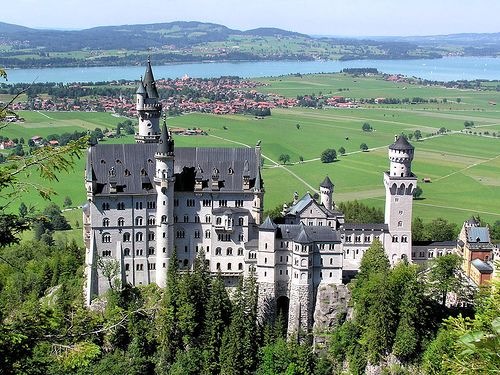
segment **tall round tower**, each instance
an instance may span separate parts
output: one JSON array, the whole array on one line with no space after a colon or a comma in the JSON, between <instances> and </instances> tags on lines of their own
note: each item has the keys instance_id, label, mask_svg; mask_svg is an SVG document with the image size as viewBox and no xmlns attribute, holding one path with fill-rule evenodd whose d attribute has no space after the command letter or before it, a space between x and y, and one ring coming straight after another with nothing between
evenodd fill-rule
<instances>
[{"instance_id":1,"label":"tall round tower","mask_svg":"<svg viewBox=\"0 0 500 375\"><path fill-rule=\"evenodd\" d=\"M393 264L399 260L404 259L411 261L411 235L412 213L413 196L417 183L417 178L411 171L411 164L414 154L414 147L408 142L404 136L399 136L389 147L388 153L390 162L390 170L384 173L384 183L386 192L385 209L385 222L388 226L390 238L385 248L389 258Z\"/></svg>"},{"instance_id":2,"label":"tall round tower","mask_svg":"<svg viewBox=\"0 0 500 375\"><path fill-rule=\"evenodd\" d=\"M334 186L332 182L328 176L326 176L322 183L320 185L320 192L321 202L324 206L326 208L330 210L332 210L334 205L333 203L332 196L333 196Z\"/></svg>"},{"instance_id":3,"label":"tall round tower","mask_svg":"<svg viewBox=\"0 0 500 375\"><path fill-rule=\"evenodd\" d=\"M407 141L405 137L402 136L396 137L395 142L389 146L389 150L390 168L389 173L391 177L408 177L412 175L411 170L411 163L413 159L414 155L414 147Z\"/></svg>"},{"instance_id":4,"label":"tall round tower","mask_svg":"<svg viewBox=\"0 0 500 375\"><path fill-rule=\"evenodd\" d=\"M157 143L160 137L160 119L162 107L159 101L159 97L152 71L150 59L148 58L146 70L144 77L140 82L136 92L136 108L138 113L139 123L139 130L135 137L137 143Z\"/></svg>"},{"instance_id":5,"label":"tall round tower","mask_svg":"<svg viewBox=\"0 0 500 375\"><path fill-rule=\"evenodd\" d=\"M163 288L166 284L166 274L169 260L174 248L174 217L173 213L174 187L175 180L174 173L174 142L169 133L166 124L164 120L155 158L156 162L156 171L154 179L155 187L157 193L156 216L156 236L157 240L156 259L156 284Z\"/></svg>"}]
</instances>

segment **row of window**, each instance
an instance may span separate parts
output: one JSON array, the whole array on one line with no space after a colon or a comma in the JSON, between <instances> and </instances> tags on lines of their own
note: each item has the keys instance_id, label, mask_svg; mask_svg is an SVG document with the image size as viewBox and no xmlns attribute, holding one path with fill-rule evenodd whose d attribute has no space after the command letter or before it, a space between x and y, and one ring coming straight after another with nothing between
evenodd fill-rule
<instances>
[{"instance_id":1,"label":"row of window","mask_svg":"<svg viewBox=\"0 0 500 375\"><path fill-rule=\"evenodd\" d=\"M149 201L147 202L146 203L146 207L149 209L155 209L156 207L156 201ZM126 206L124 202L118 202L116 206L117 210L124 210ZM108 210L110 210L110 204L107 202L103 202L105 203L102 203L101 207L103 211ZM137 209L143 209L143 202L136 202L135 207Z\"/></svg>"},{"instance_id":2,"label":"row of window","mask_svg":"<svg viewBox=\"0 0 500 375\"><path fill-rule=\"evenodd\" d=\"M372 241L372 237L369 235L361 236L363 235L355 235L354 238L354 243L362 243L362 239L363 241L363 243L371 243ZM353 241L353 236L351 235L346 235L345 240L346 243L352 243ZM374 236L374 239L380 240L380 236Z\"/></svg>"},{"instance_id":3,"label":"row of window","mask_svg":"<svg viewBox=\"0 0 500 375\"><path fill-rule=\"evenodd\" d=\"M102 234L102 242L105 243L111 243L111 234L107 232ZM123 242L130 242L131 240L131 235L129 232L125 232L124 234L123 232L122 238ZM142 232L137 232L135 235L135 240L136 242L140 242L144 240L144 236ZM155 232L148 232L147 237L148 241L154 241L156 237Z\"/></svg>"},{"instance_id":4,"label":"row of window","mask_svg":"<svg viewBox=\"0 0 500 375\"><path fill-rule=\"evenodd\" d=\"M228 256L233 255L233 249L230 247L229 246L226 250L226 255ZM221 247L217 247L215 250L215 255L222 255L222 249ZM237 254L238 256L242 256L244 251L241 247L237 249Z\"/></svg>"},{"instance_id":5,"label":"row of window","mask_svg":"<svg viewBox=\"0 0 500 375\"><path fill-rule=\"evenodd\" d=\"M189 207L195 207L196 205L196 200L191 198L187 198L189 199L186 199L186 206ZM210 199L203 199L201 202L203 207L211 207L212 205L212 200ZM228 200L222 199L217 203L219 203L219 207L227 207L228 205ZM234 203L235 207L243 207L244 203L244 200L235 200ZM174 200L174 207L178 207L180 205L180 201L177 197Z\"/></svg>"}]
</instances>

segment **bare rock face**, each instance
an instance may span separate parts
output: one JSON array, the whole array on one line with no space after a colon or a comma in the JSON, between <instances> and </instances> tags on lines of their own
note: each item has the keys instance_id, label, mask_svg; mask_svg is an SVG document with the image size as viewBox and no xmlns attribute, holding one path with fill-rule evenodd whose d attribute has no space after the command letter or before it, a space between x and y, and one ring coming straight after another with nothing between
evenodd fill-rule
<instances>
[{"instance_id":1,"label":"bare rock face","mask_svg":"<svg viewBox=\"0 0 500 375\"><path fill-rule=\"evenodd\" d=\"M314 313L314 323L313 332L323 332L330 331L336 327L340 321L346 318L350 313L348 308L348 304L350 299L350 293L346 286L342 284L339 285L332 284L320 285L317 290L316 303Z\"/></svg>"}]
</instances>

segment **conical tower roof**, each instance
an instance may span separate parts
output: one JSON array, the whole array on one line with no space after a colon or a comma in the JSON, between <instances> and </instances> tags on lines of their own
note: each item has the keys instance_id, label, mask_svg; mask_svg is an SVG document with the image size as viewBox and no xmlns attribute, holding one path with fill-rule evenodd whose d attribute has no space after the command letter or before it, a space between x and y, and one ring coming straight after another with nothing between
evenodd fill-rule
<instances>
[{"instance_id":1,"label":"conical tower roof","mask_svg":"<svg viewBox=\"0 0 500 375\"><path fill-rule=\"evenodd\" d=\"M321 182L320 187L322 187L327 188L331 190L334 186L332 182L328 176L326 176L322 183Z\"/></svg>"},{"instance_id":2,"label":"conical tower roof","mask_svg":"<svg viewBox=\"0 0 500 375\"><path fill-rule=\"evenodd\" d=\"M414 146L410 144L406 138L402 135L400 135L395 141L394 143L389 146L389 149L394 150L413 150L414 148Z\"/></svg>"},{"instance_id":3,"label":"conical tower roof","mask_svg":"<svg viewBox=\"0 0 500 375\"><path fill-rule=\"evenodd\" d=\"M172 155L174 150L174 142L171 137L167 128L166 120L164 120L163 124L162 124L160 137L158 145L157 152L159 154L163 154Z\"/></svg>"},{"instance_id":4,"label":"conical tower roof","mask_svg":"<svg viewBox=\"0 0 500 375\"><path fill-rule=\"evenodd\" d=\"M260 225L259 229L268 230L276 230L277 226L268 215L267 217L262 225Z\"/></svg>"},{"instance_id":5,"label":"conical tower roof","mask_svg":"<svg viewBox=\"0 0 500 375\"><path fill-rule=\"evenodd\" d=\"M143 84L146 90L147 94L149 98L157 98L159 97L154 78L151 65L150 59L148 58L146 70L143 81Z\"/></svg>"},{"instance_id":6,"label":"conical tower roof","mask_svg":"<svg viewBox=\"0 0 500 375\"><path fill-rule=\"evenodd\" d=\"M146 95L146 90L144 86L142 76L141 79L139 83L138 87L136 91L136 94Z\"/></svg>"}]
</instances>

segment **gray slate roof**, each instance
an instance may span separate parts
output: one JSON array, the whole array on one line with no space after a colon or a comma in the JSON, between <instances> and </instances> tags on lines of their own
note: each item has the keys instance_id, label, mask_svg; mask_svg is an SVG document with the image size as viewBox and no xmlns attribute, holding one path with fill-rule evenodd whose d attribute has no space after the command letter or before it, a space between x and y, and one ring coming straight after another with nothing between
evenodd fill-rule
<instances>
[{"instance_id":1,"label":"gray slate roof","mask_svg":"<svg viewBox=\"0 0 500 375\"><path fill-rule=\"evenodd\" d=\"M306 226L302 224L279 224L276 237L283 239L301 243L322 242L335 242L340 243L340 239L339 232L327 226Z\"/></svg>"},{"instance_id":2,"label":"gray slate roof","mask_svg":"<svg viewBox=\"0 0 500 375\"><path fill-rule=\"evenodd\" d=\"M489 231L487 227L468 227L470 228L466 228L467 237L467 241L470 243L480 243L485 244L483 243L489 244L490 240Z\"/></svg>"},{"instance_id":3,"label":"gray slate roof","mask_svg":"<svg viewBox=\"0 0 500 375\"><path fill-rule=\"evenodd\" d=\"M255 149L243 148L176 148L174 160L175 191L194 191L195 177L202 176L203 190L211 190L211 178L213 169L217 168L219 172L219 188L221 192L228 191L243 191L243 166L248 160L250 181L250 188L254 188L259 165L256 154ZM101 144L91 147L87 164L93 169L97 183L97 189L96 194L108 194L110 173L112 169L117 186L117 194L157 194L153 188L153 180L155 173L155 160L154 156L158 146L155 142L143 144ZM263 187L262 182L259 188Z\"/></svg>"},{"instance_id":4,"label":"gray slate roof","mask_svg":"<svg viewBox=\"0 0 500 375\"><path fill-rule=\"evenodd\" d=\"M155 81L153 75L150 59L148 57L148 60L146 70L142 84L143 84L146 90L147 96L149 98L159 98L159 97ZM140 85L139 88L137 89L140 89Z\"/></svg>"},{"instance_id":5,"label":"gray slate roof","mask_svg":"<svg viewBox=\"0 0 500 375\"><path fill-rule=\"evenodd\" d=\"M384 232L388 231L388 225L382 223L364 224L346 223L342 226L345 231L384 231Z\"/></svg>"},{"instance_id":6,"label":"gray slate roof","mask_svg":"<svg viewBox=\"0 0 500 375\"><path fill-rule=\"evenodd\" d=\"M260 225L259 229L269 230L273 230L274 231L277 227L277 225L273 222L269 216L267 216L267 217L264 222L264 223Z\"/></svg>"},{"instance_id":7,"label":"gray slate roof","mask_svg":"<svg viewBox=\"0 0 500 375\"><path fill-rule=\"evenodd\" d=\"M321 182L320 187L324 187L330 189L331 189L335 186L334 185L328 176L326 176L322 183Z\"/></svg>"},{"instance_id":8,"label":"gray slate roof","mask_svg":"<svg viewBox=\"0 0 500 375\"><path fill-rule=\"evenodd\" d=\"M491 273L493 272L493 268L490 265L479 259L474 259L471 263L476 269L482 273Z\"/></svg>"},{"instance_id":9,"label":"gray slate roof","mask_svg":"<svg viewBox=\"0 0 500 375\"><path fill-rule=\"evenodd\" d=\"M410 144L404 136L400 135L394 143L389 146L389 149L396 150L413 150L414 148L414 146Z\"/></svg>"}]
</instances>

